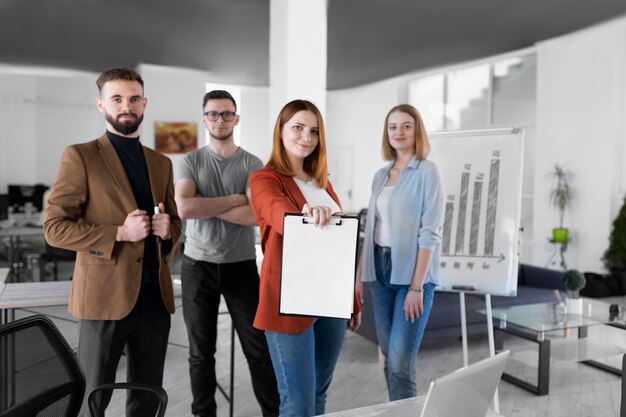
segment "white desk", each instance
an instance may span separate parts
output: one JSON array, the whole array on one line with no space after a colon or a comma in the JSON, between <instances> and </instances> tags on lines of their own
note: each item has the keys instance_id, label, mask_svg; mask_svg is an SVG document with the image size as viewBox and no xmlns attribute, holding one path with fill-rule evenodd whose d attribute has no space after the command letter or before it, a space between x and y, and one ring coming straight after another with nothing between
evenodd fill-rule
<instances>
[{"instance_id":1,"label":"white desk","mask_svg":"<svg viewBox=\"0 0 626 417\"><path fill-rule=\"evenodd\" d=\"M376 417L401 405L409 403L416 403L416 409L415 416L417 417L425 400L425 395L406 399L363 407L355 409L347 410L334 413L325 414L321 417ZM490 409L488 410L487 417L505 417Z\"/></svg>"},{"instance_id":2,"label":"white desk","mask_svg":"<svg viewBox=\"0 0 626 417\"><path fill-rule=\"evenodd\" d=\"M71 281L46 281L42 282L6 283L0 295L0 309L2 312L0 319L0 324L6 323L14 320L14 310L21 308L28 308L58 306L68 305Z\"/></svg>"},{"instance_id":3,"label":"white desk","mask_svg":"<svg viewBox=\"0 0 626 417\"><path fill-rule=\"evenodd\" d=\"M6 283L3 287L0 279L0 324L14 320L14 310L21 308L50 307L53 306L63 306L68 304L70 289L72 281L54 281L32 282ZM180 285L173 284L174 294L175 299L181 297L181 289ZM4 272L0 269L0 278Z\"/></svg>"}]
</instances>

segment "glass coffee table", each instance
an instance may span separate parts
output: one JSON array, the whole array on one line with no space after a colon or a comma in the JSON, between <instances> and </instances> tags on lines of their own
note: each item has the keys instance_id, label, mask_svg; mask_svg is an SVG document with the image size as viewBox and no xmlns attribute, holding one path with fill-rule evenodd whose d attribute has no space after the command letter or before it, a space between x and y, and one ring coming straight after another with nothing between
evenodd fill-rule
<instances>
[{"instance_id":1,"label":"glass coffee table","mask_svg":"<svg viewBox=\"0 0 626 417\"><path fill-rule=\"evenodd\" d=\"M494 335L496 352L510 348L512 356L503 375L503 379L538 395L547 395L549 391L550 361L581 362L618 375L622 375L621 364L621 357L613 364L605 359L626 353L626 335L620 331L626 330L626 323L622 314L611 314L610 309L611 304L594 299L583 298L582 314L566 314L554 303L545 303L521 305L504 308L493 308L492 313L494 321ZM536 384L524 377L535 372L527 372L536 370ZM482 314L486 314L484 310L478 310ZM613 333L618 332L617 338Z\"/></svg>"}]
</instances>

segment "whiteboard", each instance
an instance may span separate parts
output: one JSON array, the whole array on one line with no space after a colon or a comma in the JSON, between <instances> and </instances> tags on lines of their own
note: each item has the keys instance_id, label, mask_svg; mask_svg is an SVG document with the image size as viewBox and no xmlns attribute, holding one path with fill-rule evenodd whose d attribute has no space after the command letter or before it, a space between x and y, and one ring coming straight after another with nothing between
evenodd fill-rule
<instances>
[{"instance_id":1,"label":"whiteboard","mask_svg":"<svg viewBox=\"0 0 626 417\"><path fill-rule=\"evenodd\" d=\"M351 216L333 216L330 223L322 228L316 227L311 218L298 214L288 214L284 215L279 311L279 315L296 315L350 319L353 312L357 246L358 242L359 218Z\"/></svg>"},{"instance_id":2,"label":"whiteboard","mask_svg":"<svg viewBox=\"0 0 626 417\"><path fill-rule=\"evenodd\" d=\"M523 143L523 130L515 128L430 133L432 150L428 158L437 164L441 172L445 194L440 266L440 289L483 293L496 295L515 296L517 291L517 280L519 253L522 183Z\"/></svg>"}]
</instances>

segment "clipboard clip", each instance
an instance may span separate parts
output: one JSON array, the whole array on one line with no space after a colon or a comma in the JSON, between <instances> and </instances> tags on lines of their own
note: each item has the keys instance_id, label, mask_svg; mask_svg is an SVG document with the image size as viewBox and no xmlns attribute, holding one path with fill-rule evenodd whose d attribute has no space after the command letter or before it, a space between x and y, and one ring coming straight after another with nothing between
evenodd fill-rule
<instances>
[{"instance_id":1,"label":"clipboard clip","mask_svg":"<svg viewBox=\"0 0 626 417\"><path fill-rule=\"evenodd\" d=\"M333 225L340 226L342 225L342 219L338 217L331 217L331 221L330 221L329 225ZM307 217L305 216L303 217L302 218L302 224L313 224L313 221L311 217Z\"/></svg>"}]
</instances>

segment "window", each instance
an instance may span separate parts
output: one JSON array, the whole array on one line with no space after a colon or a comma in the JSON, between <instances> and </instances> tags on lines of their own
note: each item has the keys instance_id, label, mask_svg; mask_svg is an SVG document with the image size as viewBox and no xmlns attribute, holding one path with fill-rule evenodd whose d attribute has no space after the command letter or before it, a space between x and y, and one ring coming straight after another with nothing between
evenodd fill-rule
<instances>
[{"instance_id":1,"label":"window","mask_svg":"<svg viewBox=\"0 0 626 417\"><path fill-rule=\"evenodd\" d=\"M483 127L488 124L489 69L489 65L484 64L452 72L447 74L448 83L446 101L446 130L465 129Z\"/></svg>"},{"instance_id":2,"label":"window","mask_svg":"<svg viewBox=\"0 0 626 417\"><path fill-rule=\"evenodd\" d=\"M444 118L444 110L445 106L444 95L444 84L445 78L444 74L439 74L422 78L411 82L409 89L409 102L419 110L425 126L428 131L435 131L444 130L445 123Z\"/></svg>"},{"instance_id":3,"label":"window","mask_svg":"<svg viewBox=\"0 0 626 417\"><path fill-rule=\"evenodd\" d=\"M506 59L494 63L493 68L493 116L492 125L504 125L528 123L534 123L535 119L536 87L536 57L535 54Z\"/></svg>"},{"instance_id":4,"label":"window","mask_svg":"<svg viewBox=\"0 0 626 417\"><path fill-rule=\"evenodd\" d=\"M493 126L535 124L536 84L536 56L533 52L503 59L495 59L491 62L484 63L420 78L408 83L408 102L419 110L424 120L427 130L432 131L482 128Z\"/></svg>"}]
</instances>

